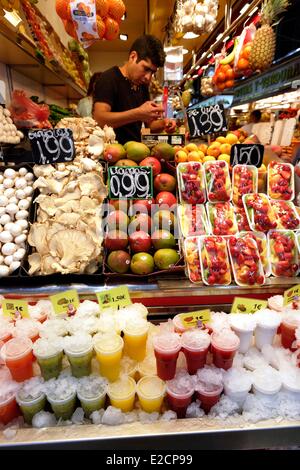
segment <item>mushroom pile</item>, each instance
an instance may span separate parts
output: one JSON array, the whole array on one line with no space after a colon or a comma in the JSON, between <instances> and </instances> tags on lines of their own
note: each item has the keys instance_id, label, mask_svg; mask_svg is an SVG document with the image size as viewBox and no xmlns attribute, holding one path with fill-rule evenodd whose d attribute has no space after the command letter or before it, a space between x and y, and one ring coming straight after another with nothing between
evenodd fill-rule
<instances>
[{"instance_id":1,"label":"mushroom pile","mask_svg":"<svg viewBox=\"0 0 300 470\"><path fill-rule=\"evenodd\" d=\"M105 125L103 129L98 126L96 121L89 117L84 118L64 118L57 124L56 128L70 128L73 133L73 137L75 145L77 158L85 157L89 157L97 161L102 155L106 144L114 143L116 137L113 128L109 127Z\"/></svg>"},{"instance_id":2,"label":"mushroom pile","mask_svg":"<svg viewBox=\"0 0 300 470\"><path fill-rule=\"evenodd\" d=\"M96 162L90 158L84 157L77 159L70 163L59 163L55 165L34 165L34 173L37 178L33 186L41 191L35 201L38 205L36 222L32 224L27 241L33 248L33 252L28 256L29 266L29 275L44 275L56 273L66 274L75 273L81 273L91 274L96 272L102 260L102 224L101 209L103 201L107 194L107 189L103 180L103 169L100 163Z\"/></svg>"},{"instance_id":3,"label":"mushroom pile","mask_svg":"<svg viewBox=\"0 0 300 470\"><path fill-rule=\"evenodd\" d=\"M192 32L197 35L208 33L212 31L216 24L216 20L218 11L218 0L185 0L182 5L182 8L177 9L177 20L181 25L183 33Z\"/></svg>"},{"instance_id":4,"label":"mushroom pile","mask_svg":"<svg viewBox=\"0 0 300 470\"><path fill-rule=\"evenodd\" d=\"M4 172L0 172L0 277L7 276L19 268L26 251L25 247L28 231L28 224L29 208L32 200L34 175L24 167L17 170L10 168L5 169Z\"/></svg>"},{"instance_id":5,"label":"mushroom pile","mask_svg":"<svg viewBox=\"0 0 300 470\"><path fill-rule=\"evenodd\" d=\"M11 114L9 110L4 108L0 104L0 143L13 144L18 144L24 136L22 132L18 131L11 118Z\"/></svg>"}]
</instances>

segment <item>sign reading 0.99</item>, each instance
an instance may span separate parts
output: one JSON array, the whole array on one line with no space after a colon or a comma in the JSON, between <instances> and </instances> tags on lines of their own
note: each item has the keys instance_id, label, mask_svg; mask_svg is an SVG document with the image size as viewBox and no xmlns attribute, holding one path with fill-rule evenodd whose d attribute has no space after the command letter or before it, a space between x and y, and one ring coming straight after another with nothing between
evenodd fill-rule
<instances>
[{"instance_id":1,"label":"sign reading 0.99","mask_svg":"<svg viewBox=\"0 0 300 470\"><path fill-rule=\"evenodd\" d=\"M152 198L153 194L153 182L152 167L144 166L128 167L130 166L122 167L115 166L108 168L108 176L109 198L112 199L141 199Z\"/></svg>"},{"instance_id":2,"label":"sign reading 0.99","mask_svg":"<svg viewBox=\"0 0 300 470\"><path fill-rule=\"evenodd\" d=\"M198 137L202 135L216 133L228 130L227 129L227 125L223 104L215 104L215 105L204 107L187 111L188 122L190 133L190 137L194 138Z\"/></svg>"},{"instance_id":3,"label":"sign reading 0.99","mask_svg":"<svg viewBox=\"0 0 300 470\"><path fill-rule=\"evenodd\" d=\"M37 164L48 164L72 161L75 156L75 149L72 130L67 128L62 128L60 129L53 129L30 131L28 135L31 145L34 162Z\"/></svg>"}]
</instances>

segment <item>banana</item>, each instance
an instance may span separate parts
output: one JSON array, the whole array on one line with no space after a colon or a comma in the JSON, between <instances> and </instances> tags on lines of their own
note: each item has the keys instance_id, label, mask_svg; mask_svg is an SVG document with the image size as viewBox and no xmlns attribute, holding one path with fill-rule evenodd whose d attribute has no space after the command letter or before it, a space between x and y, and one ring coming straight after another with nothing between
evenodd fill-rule
<instances>
[{"instance_id":1,"label":"banana","mask_svg":"<svg viewBox=\"0 0 300 470\"><path fill-rule=\"evenodd\" d=\"M220 64L223 65L231 64L234 61L236 50L238 43L238 38L236 38L234 42L234 46L232 51L226 57L221 60L220 59Z\"/></svg>"}]
</instances>

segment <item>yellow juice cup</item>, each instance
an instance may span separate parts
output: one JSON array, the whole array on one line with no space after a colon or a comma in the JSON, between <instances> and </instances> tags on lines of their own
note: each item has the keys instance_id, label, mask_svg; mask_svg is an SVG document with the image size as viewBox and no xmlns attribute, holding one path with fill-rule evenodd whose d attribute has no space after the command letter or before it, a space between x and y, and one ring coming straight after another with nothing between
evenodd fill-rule
<instances>
[{"instance_id":1,"label":"yellow juice cup","mask_svg":"<svg viewBox=\"0 0 300 470\"><path fill-rule=\"evenodd\" d=\"M99 363L100 374L105 377L110 381L114 381L118 379L120 372L120 365L124 343L122 338L115 334L101 334L97 333L93 338L94 347L96 354L97 359Z\"/></svg>"},{"instance_id":2,"label":"yellow juice cup","mask_svg":"<svg viewBox=\"0 0 300 470\"><path fill-rule=\"evenodd\" d=\"M160 412L165 394L166 387L165 382L156 376L145 376L139 380L136 387L137 393L141 406L144 411L149 413L156 412Z\"/></svg>"},{"instance_id":3,"label":"yellow juice cup","mask_svg":"<svg viewBox=\"0 0 300 470\"><path fill-rule=\"evenodd\" d=\"M145 376L151 376L156 375L157 371L156 364L156 359L154 355L154 354L150 355L147 355L143 361L138 363L137 367L137 371L139 375L139 379Z\"/></svg>"},{"instance_id":4,"label":"yellow juice cup","mask_svg":"<svg viewBox=\"0 0 300 470\"><path fill-rule=\"evenodd\" d=\"M124 376L122 378L108 385L107 394L110 399L111 405L122 410L123 412L127 412L132 411L134 405L136 388L136 384L133 378Z\"/></svg>"},{"instance_id":5,"label":"yellow juice cup","mask_svg":"<svg viewBox=\"0 0 300 470\"><path fill-rule=\"evenodd\" d=\"M144 319L135 319L127 323L123 331L124 333L124 338L126 354L133 359L137 361L141 361L145 358L146 352L146 348L147 338L149 327L149 323Z\"/></svg>"}]
</instances>

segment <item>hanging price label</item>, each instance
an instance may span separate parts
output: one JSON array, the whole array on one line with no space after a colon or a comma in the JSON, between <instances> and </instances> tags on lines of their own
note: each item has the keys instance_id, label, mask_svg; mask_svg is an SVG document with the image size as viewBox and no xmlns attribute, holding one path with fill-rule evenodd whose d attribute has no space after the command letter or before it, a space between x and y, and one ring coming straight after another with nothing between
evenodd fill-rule
<instances>
[{"instance_id":1,"label":"hanging price label","mask_svg":"<svg viewBox=\"0 0 300 470\"><path fill-rule=\"evenodd\" d=\"M72 161L75 156L75 149L72 130L67 128L60 129L55 129L31 131L27 134L30 141L35 164L48 164Z\"/></svg>"},{"instance_id":2,"label":"hanging price label","mask_svg":"<svg viewBox=\"0 0 300 470\"><path fill-rule=\"evenodd\" d=\"M268 308L267 307L267 301L257 299L253 299L240 297L235 297L233 304L232 303L231 313L239 313L252 314L262 309Z\"/></svg>"},{"instance_id":3,"label":"hanging price label","mask_svg":"<svg viewBox=\"0 0 300 470\"><path fill-rule=\"evenodd\" d=\"M209 309L205 309L207 310L203 310L192 312L191 312L180 314L180 318L185 328L193 328L209 322L211 318L211 314Z\"/></svg>"},{"instance_id":4,"label":"hanging price label","mask_svg":"<svg viewBox=\"0 0 300 470\"><path fill-rule=\"evenodd\" d=\"M227 126L224 108L222 104L216 104L216 105L204 107L187 111L188 122L190 133L190 137L194 138L198 137L202 135L216 133L227 130Z\"/></svg>"},{"instance_id":5,"label":"hanging price label","mask_svg":"<svg viewBox=\"0 0 300 470\"><path fill-rule=\"evenodd\" d=\"M293 302L294 301L299 301L300 299L300 284L296 285L296 286L289 289L284 292L284 298L283 305L285 306Z\"/></svg>"},{"instance_id":6,"label":"hanging price label","mask_svg":"<svg viewBox=\"0 0 300 470\"><path fill-rule=\"evenodd\" d=\"M236 144L231 147L230 159L230 163L232 167L238 164L249 165L253 165L259 168L263 162L264 150L264 146L260 144Z\"/></svg>"},{"instance_id":7,"label":"hanging price label","mask_svg":"<svg viewBox=\"0 0 300 470\"><path fill-rule=\"evenodd\" d=\"M125 285L120 287L114 288L96 294L99 305L103 308L111 307L117 309L132 304L130 297L128 289Z\"/></svg>"},{"instance_id":8,"label":"hanging price label","mask_svg":"<svg viewBox=\"0 0 300 470\"><path fill-rule=\"evenodd\" d=\"M7 317L12 318L15 320L23 318L29 318L28 307L28 302L24 301L25 300L13 299L4 299L2 302L2 307L4 316Z\"/></svg>"},{"instance_id":9,"label":"hanging price label","mask_svg":"<svg viewBox=\"0 0 300 470\"><path fill-rule=\"evenodd\" d=\"M143 199L152 198L153 194L153 184L152 167L116 167L108 167L108 176L109 198L112 199L118 199L122 198L127 199Z\"/></svg>"},{"instance_id":10,"label":"hanging price label","mask_svg":"<svg viewBox=\"0 0 300 470\"><path fill-rule=\"evenodd\" d=\"M79 307L80 303L78 294L76 290L69 290L64 292L63 292L49 297L52 303L55 313L59 315L62 314L66 314L70 316L77 312L75 310Z\"/></svg>"}]
</instances>

